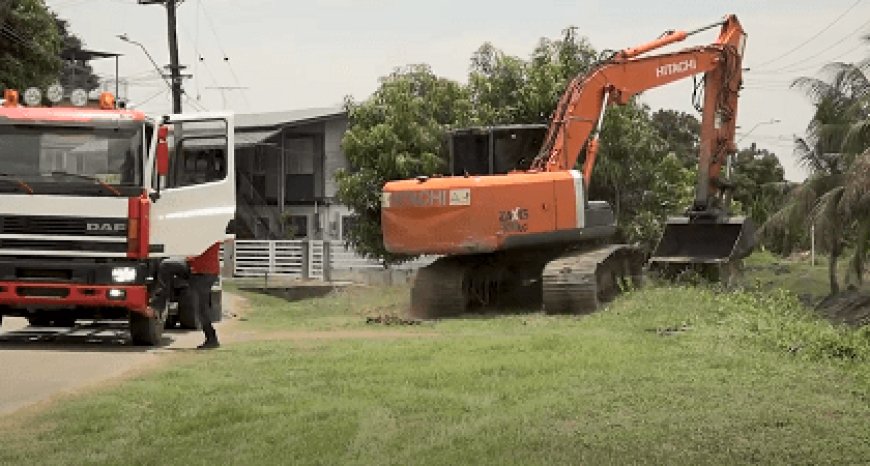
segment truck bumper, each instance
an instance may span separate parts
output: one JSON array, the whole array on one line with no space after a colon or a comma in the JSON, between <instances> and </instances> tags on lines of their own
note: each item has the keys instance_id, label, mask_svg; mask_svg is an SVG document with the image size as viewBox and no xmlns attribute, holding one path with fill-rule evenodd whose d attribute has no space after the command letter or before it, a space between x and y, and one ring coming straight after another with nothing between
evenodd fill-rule
<instances>
[{"instance_id":1,"label":"truck bumper","mask_svg":"<svg viewBox=\"0 0 870 466\"><path fill-rule=\"evenodd\" d=\"M147 315L150 311L148 307L148 293L145 285L98 285L21 281L0 281L0 305L5 306L22 308L27 307L119 307Z\"/></svg>"}]
</instances>

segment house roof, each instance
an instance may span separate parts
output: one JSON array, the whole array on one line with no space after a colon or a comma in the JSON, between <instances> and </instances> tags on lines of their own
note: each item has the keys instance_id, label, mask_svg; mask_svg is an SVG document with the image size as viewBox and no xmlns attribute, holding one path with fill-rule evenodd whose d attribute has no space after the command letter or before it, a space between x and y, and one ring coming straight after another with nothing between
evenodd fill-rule
<instances>
[{"instance_id":1,"label":"house roof","mask_svg":"<svg viewBox=\"0 0 870 466\"><path fill-rule=\"evenodd\" d=\"M249 114L237 114L235 117L235 126L237 130L260 128L272 128L281 126L292 125L337 117L346 115L345 110L341 107L326 107L324 108L313 108L276 112L269 112Z\"/></svg>"},{"instance_id":2,"label":"house roof","mask_svg":"<svg viewBox=\"0 0 870 466\"><path fill-rule=\"evenodd\" d=\"M258 145L264 143L264 141L274 135L278 134L282 130L278 129L269 129L271 130L251 131L240 131L235 133L235 147L245 147Z\"/></svg>"}]
</instances>

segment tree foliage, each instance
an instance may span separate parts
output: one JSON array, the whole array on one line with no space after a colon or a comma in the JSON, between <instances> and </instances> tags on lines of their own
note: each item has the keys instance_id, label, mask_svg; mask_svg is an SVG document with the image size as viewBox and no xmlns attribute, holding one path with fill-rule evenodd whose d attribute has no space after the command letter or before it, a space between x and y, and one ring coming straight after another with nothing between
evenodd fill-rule
<instances>
[{"instance_id":1,"label":"tree foliage","mask_svg":"<svg viewBox=\"0 0 870 466\"><path fill-rule=\"evenodd\" d=\"M741 208L743 213L752 219L756 224L760 225L783 205L785 197L791 186L784 180L784 169L775 154L764 149L759 149L754 143L747 149L741 150L737 153L733 163L734 168L731 180L735 186L733 198Z\"/></svg>"},{"instance_id":2,"label":"tree foliage","mask_svg":"<svg viewBox=\"0 0 870 466\"><path fill-rule=\"evenodd\" d=\"M473 103L473 123L481 125L487 125L547 122L570 79L589 70L595 59L595 51L584 37L578 36L574 28L566 28L559 40L541 39L528 60L504 54L490 43L483 44L472 56L468 87L470 97Z\"/></svg>"},{"instance_id":3,"label":"tree foliage","mask_svg":"<svg viewBox=\"0 0 870 466\"><path fill-rule=\"evenodd\" d=\"M632 103L621 107L611 107L606 115L602 131L598 161L594 171L590 188L590 199L607 200L613 208L618 222L620 238L627 242L637 242L651 249L661 233L661 222L669 215L680 213L692 202L694 173L686 168L675 153L667 151L667 143L654 124L650 116L648 107Z\"/></svg>"},{"instance_id":4,"label":"tree foliage","mask_svg":"<svg viewBox=\"0 0 870 466\"><path fill-rule=\"evenodd\" d=\"M56 81L61 64L59 54L61 47L60 36L52 15L47 9L43 0L8 0L0 3L0 22L2 30L0 34L0 84L5 88L21 89L32 86L44 87Z\"/></svg>"},{"instance_id":5,"label":"tree foliage","mask_svg":"<svg viewBox=\"0 0 870 466\"><path fill-rule=\"evenodd\" d=\"M661 109L654 112L651 117L651 122L665 142L667 152L672 153L678 158L685 167L693 170L697 168L700 136L700 122L694 115L670 109Z\"/></svg>"},{"instance_id":6,"label":"tree foliage","mask_svg":"<svg viewBox=\"0 0 870 466\"><path fill-rule=\"evenodd\" d=\"M840 289L837 267L840 257L850 244L853 250L847 280L854 283L862 282L870 239L870 212L867 192L870 185L870 114L870 80L866 74L867 64L858 65L841 63L826 66L827 78L799 78L793 85L804 89L813 102L815 109L804 138L796 139L796 154L812 174L789 198L785 206L768 220L760 232L765 239L779 241L785 252L806 241L806 233L812 226L816 234L817 246L829 255L830 292L835 295Z\"/></svg>"},{"instance_id":7,"label":"tree foliage","mask_svg":"<svg viewBox=\"0 0 870 466\"><path fill-rule=\"evenodd\" d=\"M460 84L434 75L426 65L413 65L395 71L381 80L380 88L368 99L358 103L348 98L345 105L351 124L343 139L342 147L353 169L337 173L339 189L338 198L355 211L357 218L355 226L348 234L350 243L364 256L382 259L385 263L398 262L406 257L392 254L384 250L380 225L380 195L382 187L387 181L408 178L438 172L444 161L440 154L445 131L453 125L468 125L470 106L466 92Z\"/></svg>"},{"instance_id":8,"label":"tree foliage","mask_svg":"<svg viewBox=\"0 0 870 466\"><path fill-rule=\"evenodd\" d=\"M80 38L71 32L69 28L69 23L65 20L55 17L55 23L60 36L62 61L59 80L60 84L66 89L75 89L80 88L89 91L99 87L99 77L94 73L90 64L85 60L81 58L84 45Z\"/></svg>"}]
</instances>

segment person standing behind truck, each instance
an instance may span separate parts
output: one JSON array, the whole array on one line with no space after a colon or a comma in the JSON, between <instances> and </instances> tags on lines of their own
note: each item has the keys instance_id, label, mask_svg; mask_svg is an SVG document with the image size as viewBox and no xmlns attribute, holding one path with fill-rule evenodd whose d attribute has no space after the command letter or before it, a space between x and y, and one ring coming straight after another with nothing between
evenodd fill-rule
<instances>
[{"instance_id":1,"label":"person standing behind truck","mask_svg":"<svg viewBox=\"0 0 870 466\"><path fill-rule=\"evenodd\" d=\"M197 294L197 317L204 335L205 339L203 343L196 348L198 349L211 349L218 348L220 345L211 315L210 290L216 279L212 276L202 275L193 275L191 279L192 290Z\"/></svg>"},{"instance_id":2,"label":"person standing behind truck","mask_svg":"<svg viewBox=\"0 0 870 466\"><path fill-rule=\"evenodd\" d=\"M220 346L216 331L213 324L221 319L222 306L218 303L212 303L212 287L218 279L219 271L219 259L220 243L216 243L200 256L196 258L188 258L191 272L187 279L188 285L180 304L195 311L196 319L205 336L205 341L196 348L200 349L212 349Z\"/></svg>"}]
</instances>

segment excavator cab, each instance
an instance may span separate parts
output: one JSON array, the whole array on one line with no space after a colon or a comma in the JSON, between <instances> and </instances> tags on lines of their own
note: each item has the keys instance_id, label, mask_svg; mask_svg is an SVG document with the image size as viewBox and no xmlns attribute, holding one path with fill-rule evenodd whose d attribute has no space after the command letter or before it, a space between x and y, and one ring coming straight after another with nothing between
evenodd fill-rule
<instances>
[{"instance_id":1,"label":"excavator cab","mask_svg":"<svg viewBox=\"0 0 870 466\"><path fill-rule=\"evenodd\" d=\"M693 271L710 280L728 283L739 270L742 259L750 255L755 244L755 227L751 219L744 217L732 217L724 220L702 219L693 219L689 217L675 217L669 219L665 225L662 236L649 261L650 270L654 271L667 278L675 278L687 271Z\"/></svg>"}]
</instances>

